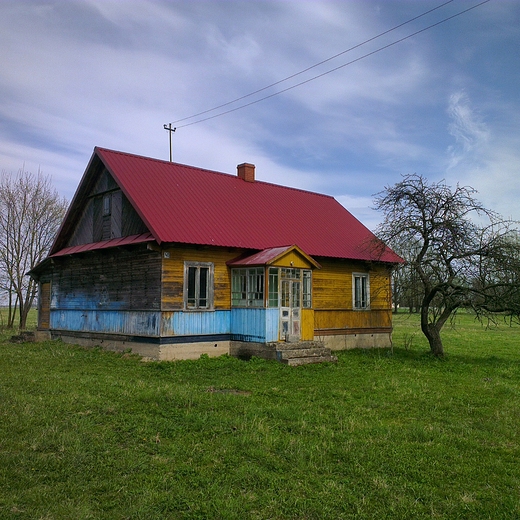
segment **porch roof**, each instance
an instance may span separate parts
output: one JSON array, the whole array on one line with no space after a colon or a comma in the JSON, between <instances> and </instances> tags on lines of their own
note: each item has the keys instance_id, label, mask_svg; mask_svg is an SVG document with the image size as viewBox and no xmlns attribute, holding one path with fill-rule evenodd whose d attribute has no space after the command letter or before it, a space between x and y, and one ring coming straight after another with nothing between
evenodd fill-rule
<instances>
[{"instance_id":1,"label":"porch roof","mask_svg":"<svg viewBox=\"0 0 520 520\"><path fill-rule=\"evenodd\" d=\"M240 257L227 262L227 265L231 267L237 267L258 266L271 265L288 253L292 251L296 251L307 260L310 264L316 268L321 268L320 264L314 260L311 256L307 255L302 249L295 245L285 246L268 248L248 256L241 255Z\"/></svg>"}]
</instances>

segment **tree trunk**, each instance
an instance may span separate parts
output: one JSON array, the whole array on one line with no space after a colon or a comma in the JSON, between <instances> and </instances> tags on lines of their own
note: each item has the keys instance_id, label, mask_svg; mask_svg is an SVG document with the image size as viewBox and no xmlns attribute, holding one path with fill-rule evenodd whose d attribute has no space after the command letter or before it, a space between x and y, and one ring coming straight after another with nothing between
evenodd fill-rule
<instances>
[{"instance_id":1,"label":"tree trunk","mask_svg":"<svg viewBox=\"0 0 520 520\"><path fill-rule=\"evenodd\" d=\"M19 329L21 331L25 330L26 329L27 317L28 314L26 310L21 308L20 310Z\"/></svg>"},{"instance_id":2,"label":"tree trunk","mask_svg":"<svg viewBox=\"0 0 520 520\"><path fill-rule=\"evenodd\" d=\"M11 289L9 293L9 304L8 319L7 328L10 329L14 328L14 324L18 305L18 297L15 298L14 303L13 302L13 294L12 283L11 285Z\"/></svg>"},{"instance_id":3,"label":"tree trunk","mask_svg":"<svg viewBox=\"0 0 520 520\"><path fill-rule=\"evenodd\" d=\"M431 353L435 356L440 358L444 356L444 352L442 340L440 335L440 331L444 323L444 321L433 323L429 323L428 318L428 307L424 304L421 309L421 329L429 343Z\"/></svg>"},{"instance_id":4,"label":"tree trunk","mask_svg":"<svg viewBox=\"0 0 520 520\"><path fill-rule=\"evenodd\" d=\"M426 335L430 346L430 350L433 355L440 358L444 356L443 344L441 339L440 332L434 324L429 327L429 334Z\"/></svg>"}]
</instances>

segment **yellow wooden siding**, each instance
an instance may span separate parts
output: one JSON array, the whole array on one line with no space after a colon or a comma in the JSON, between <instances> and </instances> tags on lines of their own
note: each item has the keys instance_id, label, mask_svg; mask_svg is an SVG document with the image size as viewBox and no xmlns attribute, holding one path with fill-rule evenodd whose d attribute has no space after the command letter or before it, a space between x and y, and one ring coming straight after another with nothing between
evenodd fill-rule
<instances>
[{"instance_id":1,"label":"yellow wooden siding","mask_svg":"<svg viewBox=\"0 0 520 520\"><path fill-rule=\"evenodd\" d=\"M326 259L319 259L323 269L313 271L313 307L315 311L315 329L334 329L391 327L391 301L390 278L389 270L383 266L368 266L362 262L346 261ZM352 273L368 273L370 277L370 310L353 310L352 281Z\"/></svg>"},{"instance_id":2,"label":"yellow wooden siding","mask_svg":"<svg viewBox=\"0 0 520 520\"><path fill-rule=\"evenodd\" d=\"M272 264L272 266L281 267L308 269L312 267L308 260L303 257L297 251L293 250L284 255Z\"/></svg>"},{"instance_id":3,"label":"yellow wooden siding","mask_svg":"<svg viewBox=\"0 0 520 520\"><path fill-rule=\"evenodd\" d=\"M231 290L230 271L225 262L237 257L239 253L235 250L208 248L172 247L164 250L162 266L162 310L168 310L183 309L184 261L197 262L212 262L214 266L214 309L229 309L231 305ZM165 258L165 253L169 254L169 258Z\"/></svg>"},{"instance_id":4,"label":"yellow wooden siding","mask_svg":"<svg viewBox=\"0 0 520 520\"><path fill-rule=\"evenodd\" d=\"M343 309L345 310L322 310L316 309L314 313L315 330L332 329L340 330L347 329L362 329L387 328L392 326L392 319L391 310L376 310L358 311Z\"/></svg>"},{"instance_id":5,"label":"yellow wooden siding","mask_svg":"<svg viewBox=\"0 0 520 520\"><path fill-rule=\"evenodd\" d=\"M388 270L383 268L370 271L370 306L372 310L383 309L387 309L391 308L391 290L390 275Z\"/></svg>"},{"instance_id":6,"label":"yellow wooden siding","mask_svg":"<svg viewBox=\"0 0 520 520\"><path fill-rule=\"evenodd\" d=\"M314 340L314 311L311 309L301 309L301 340Z\"/></svg>"},{"instance_id":7,"label":"yellow wooden siding","mask_svg":"<svg viewBox=\"0 0 520 520\"><path fill-rule=\"evenodd\" d=\"M313 282L312 295L313 309L302 309L302 339L313 339L314 331L325 330L366 329L388 328L392 326L390 279L389 270L383 266L367 267L365 263L319 258L322 269L313 269L312 278ZM178 247L171 247L163 250L162 271L162 310L178 310L183 308L184 261L212 262L214 266L214 309L229 309L231 305L231 289L230 270L225 263L238 256L241 251L216 248ZM352 272L370 274L370 310L354 310L352 299ZM308 262L295 252L291 252L278 262L287 267L292 261L295 268L309 268ZM170 254L168 259L164 253Z\"/></svg>"}]
</instances>

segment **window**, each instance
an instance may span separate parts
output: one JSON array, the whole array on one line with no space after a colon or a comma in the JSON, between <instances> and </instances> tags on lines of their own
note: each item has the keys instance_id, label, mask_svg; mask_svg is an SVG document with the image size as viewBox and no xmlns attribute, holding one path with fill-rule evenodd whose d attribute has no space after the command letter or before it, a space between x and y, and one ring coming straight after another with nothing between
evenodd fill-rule
<instances>
[{"instance_id":1,"label":"window","mask_svg":"<svg viewBox=\"0 0 520 520\"><path fill-rule=\"evenodd\" d=\"M303 308L312 308L312 285L311 270L303 270L303 299L302 304Z\"/></svg>"},{"instance_id":2,"label":"window","mask_svg":"<svg viewBox=\"0 0 520 520\"><path fill-rule=\"evenodd\" d=\"M204 309L209 310L213 308L213 263L185 262L184 287L184 301L185 309L191 310L196 309Z\"/></svg>"},{"instance_id":3,"label":"window","mask_svg":"<svg viewBox=\"0 0 520 520\"><path fill-rule=\"evenodd\" d=\"M103 197L103 204L102 213L103 217L108 216L110 216L111 212L111 194L105 194Z\"/></svg>"},{"instance_id":4,"label":"window","mask_svg":"<svg viewBox=\"0 0 520 520\"><path fill-rule=\"evenodd\" d=\"M301 277L301 270L296 268L282 268L281 271L281 277L282 279L286 279L299 280Z\"/></svg>"},{"instance_id":5,"label":"window","mask_svg":"<svg viewBox=\"0 0 520 520\"><path fill-rule=\"evenodd\" d=\"M278 268L269 268L269 288L268 307L275 308L279 306L279 272Z\"/></svg>"},{"instance_id":6,"label":"window","mask_svg":"<svg viewBox=\"0 0 520 520\"><path fill-rule=\"evenodd\" d=\"M232 306L255 307L263 307L264 303L264 268L232 269Z\"/></svg>"},{"instance_id":7,"label":"window","mask_svg":"<svg viewBox=\"0 0 520 520\"><path fill-rule=\"evenodd\" d=\"M115 190L95 197L93 203L93 241L95 242L117 238L122 236L122 204L123 196L121 190Z\"/></svg>"},{"instance_id":8,"label":"window","mask_svg":"<svg viewBox=\"0 0 520 520\"><path fill-rule=\"evenodd\" d=\"M360 273L353 273L353 305L354 309L369 309L369 275Z\"/></svg>"}]
</instances>

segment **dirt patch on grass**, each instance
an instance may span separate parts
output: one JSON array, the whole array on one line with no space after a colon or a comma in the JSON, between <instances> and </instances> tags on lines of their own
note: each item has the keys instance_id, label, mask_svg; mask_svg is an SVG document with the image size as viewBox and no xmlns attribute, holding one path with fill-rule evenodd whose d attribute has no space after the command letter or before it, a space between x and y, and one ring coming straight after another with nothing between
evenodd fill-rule
<instances>
[{"instance_id":1,"label":"dirt patch on grass","mask_svg":"<svg viewBox=\"0 0 520 520\"><path fill-rule=\"evenodd\" d=\"M207 392L212 393L219 393L226 394L241 395L250 396L252 392L243 390L235 389L230 389L226 388L220 389L212 387L207 388Z\"/></svg>"}]
</instances>

